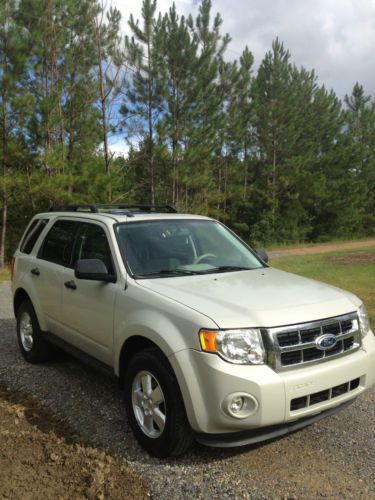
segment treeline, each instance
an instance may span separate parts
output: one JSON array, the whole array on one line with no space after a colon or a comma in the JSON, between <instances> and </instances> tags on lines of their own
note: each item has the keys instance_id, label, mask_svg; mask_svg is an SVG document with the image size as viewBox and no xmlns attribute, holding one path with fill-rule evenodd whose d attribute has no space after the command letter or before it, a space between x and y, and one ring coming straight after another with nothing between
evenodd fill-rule
<instances>
[{"instance_id":1,"label":"treeline","mask_svg":"<svg viewBox=\"0 0 375 500\"><path fill-rule=\"evenodd\" d=\"M231 37L223 33L221 15L212 16L211 0L202 0L196 16L180 17L174 5L164 16L158 12L155 0L143 0L141 20L129 17L129 36L123 38L120 27L121 13L115 8L106 9L99 0L3 0L0 5L0 115L1 213L0 268L4 265L29 217L52 204L106 202L171 203L180 210L211 215L223 221L251 242L314 241L331 238L372 235L375 231L375 103L359 84L341 101L333 92L320 85L314 72L294 65L288 51L277 38L255 73L253 55L247 46L235 61L226 54ZM121 156L111 154L110 141L121 136L130 146L129 155Z\"/></svg>"}]
</instances>

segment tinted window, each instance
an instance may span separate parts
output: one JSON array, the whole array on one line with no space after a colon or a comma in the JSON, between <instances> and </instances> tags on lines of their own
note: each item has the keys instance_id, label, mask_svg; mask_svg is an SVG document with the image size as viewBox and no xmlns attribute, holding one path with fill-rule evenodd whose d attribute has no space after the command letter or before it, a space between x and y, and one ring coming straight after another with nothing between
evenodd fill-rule
<instances>
[{"instance_id":1,"label":"tinted window","mask_svg":"<svg viewBox=\"0 0 375 500\"><path fill-rule=\"evenodd\" d=\"M78 227L78 223L73 221L61 220L55 223L47 235L44 241L39 257L46 260L65 266L70 266L72 249L76 231Z\"/></svg>"},{"instance_id":2,"label":"tinted window","mask_svg":"<svg viewBox=\"0 0 375 500\"><path fill-rule=\"evenodd\" d=\"M106 266L109 273L114 274L111 253L105 231L99 226L94 224L82 223L74 250L73 259L73 267L78 259L99 259L103 261Z\"/></svg>"},{"instance_id":3,"label":"tinted window","mask_svg":"<svg viewBox=\"0 0 375 500\"><path fill-rule=\"evenodd\" d=\"M249 270L263 267L262 263L253 254L246 245L237 238L224 226L217 222L208 220L191 220L185 219L177 220L168 219L162 220L129 222L116 225L117 237L123 258L133 275L154 276L158 274L162 277L181 274L198 274L220 272L231 272L240 268Z\"/></svg>"},{"instance_id":4,"label":"tinted window","mask_svg":"<svg viewBox=\"0 0 375 500\"><path fill-rule=\"evenodd\" d=\"M35 219L32 223L28 229L23 239L20 247L20 251L27 254L30 254L35 244L41 233L49 221L46 219Z\"/></svg>"}]
</instances>

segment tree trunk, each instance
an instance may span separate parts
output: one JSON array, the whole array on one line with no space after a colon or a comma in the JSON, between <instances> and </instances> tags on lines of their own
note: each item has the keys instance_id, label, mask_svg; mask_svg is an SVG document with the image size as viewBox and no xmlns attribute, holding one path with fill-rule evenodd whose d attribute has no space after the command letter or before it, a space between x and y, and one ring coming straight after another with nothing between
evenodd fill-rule
<instances>
[{"instance_id":1,"label":"tree trunk","mask_svg":"<svg viewBox=\"0 0 375 500\"><path fill-rule=\"evenodd\" d=\"M227 198L228 180L228 159L226 156L225 161L224 180L224 204L223 209L224 215L226 215L227 207Z\"/></svg>"},{"instance_id":2,"label":"tree trunk","mask_svg":"<svg viewBox=\"0 0 375 500\"><path fill-rule=\"evenodd\" d=\"M244 163L245 167L244 178L243 200L245 201L247 197L248 176L248 152L247 143L245 140L244 149Z\"/></svg>"},{"instance_id":3,"label":"tree trunk","mask_svg":"<svg viewBox=\"0 0 375 500\"><path fill-rule=\"evenodd\" d=\"M8 137L7 111L6 107L7 99L7 94L5 89L3 89L2 98L2 167L3 186L2 199L3 204L2 221L2 226L0 240L0 269L5 267L5 250L6 242L7 220L8 205L7 194L6 182L7 172L7 142Z\"/></svg>"},{"instance_id":4,"label":"tree trunk","mask_svg":"<svg viewBox=\"0 0 375 500\"><path fill-rule=\"evenodd\" d=\"M4 182L3 193L3 205L2 222L2 226L0 244L0 269L4 268L5 266L5 248L6 241L7 219L7 211L8 207L7 200L7 194L5 184ZM5 177L4 175L4 179L5 181Z\"/></svg>"},{"instance_id":5,"label":"tree trunk","mask_svg":"<svg viewBox=\"0 0 375 500\"><path fill-rule=\"evenodd\" d=\"M108 143L108 134L107 111L107 97L105 89L104 81L103 66L103 51L101 37L101 23L96 22L95 27L96 37L97 55L98 61L99 81L100 103L101 114L102 130L102 134L104 153L104 162L105 172L108 176L110 173L110 159ZM112 188L110 184L107 193L109 203L112 199Z\"/></svg>"},{"instance_id":6,"label":"tree trunk","mask_svg":"<svg viewBox=\"0 0 375 500\"><path fill-rule=\"evenodd\" d=\"M26 169L26 173L28 184L30 199L31 205L33 210L33 214L37 213L36 212L36 208L33 196L31 190L31 177L29 167L27 164Z\"/></svg>"},{"instance_id":7,"label":"tree trunk","mask_svg":"<svg viewBox=\"0 0 375 500\"><path fill-rule=\"evenodd\" d=\"M154 153L153 134L152 111L152 88L153 82L151 74L151 48L149 39L147 43L148 59L148 73L149 77L148 82L148 117L149 139L149 167L150 177L151 205L155 205L155 183L154 160Z\"/></svg>"},{"instance_id":8,"label":"tree trunk","mask_svg":"<svg viewBox=\"0 0 375 500\"><path fill-rule=\"evenodd\" d=\"M272 170L272 225L273 235L275 234L276 228L276 205L277 201L276 184L276 145L277 143L276 134L274 131L273 136L273 147Z\"/></svg>"}]
</instances>

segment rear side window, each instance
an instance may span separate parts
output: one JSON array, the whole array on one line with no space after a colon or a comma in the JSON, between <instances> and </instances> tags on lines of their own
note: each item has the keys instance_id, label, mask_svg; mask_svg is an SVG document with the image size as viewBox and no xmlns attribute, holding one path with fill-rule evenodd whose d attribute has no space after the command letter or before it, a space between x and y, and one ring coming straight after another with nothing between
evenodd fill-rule
<instances>
[{"instance_id":1,"label":"rear side window","mask_svg":"<svg viewBox=\"0 0 375 500\"><path fill-rule=\"evenodd\" d=\"M49 223L48 219L35 219L32 223L28 229L21 243L20 247L20 251L27 254L30 254L37 240L45 227Z\"/></svg>"},{"instance_id":2,"label":"rear side window","mask_svg":"<svg viewBox=\"0 0 375 500\"><path fill-rule=\"evenodd\" d=\"M59 220L53 226L48 233L45 239L38 257L48 261L68 267L70 267L72 250L76 232L79 224L75 221Z\"/></svg>"}]
</instances>

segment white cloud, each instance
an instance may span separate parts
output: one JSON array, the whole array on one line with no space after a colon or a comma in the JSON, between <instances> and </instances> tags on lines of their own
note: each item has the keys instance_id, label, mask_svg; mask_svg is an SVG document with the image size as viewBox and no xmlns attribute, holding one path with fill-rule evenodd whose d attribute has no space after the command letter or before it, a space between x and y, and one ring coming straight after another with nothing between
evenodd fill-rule
<instances>
[{"instance_id":1,"label":"white cloud","mask_svg":"<svg viewBox=\"0 0 375 500\"><path fill-rule=\"evenodd\" d=\"M346 93L350 93L356 81L363 84L367 93L375 95L375 67L374 63L375 31L375 0L213 0L213 13L220 12L223 18L223 31L230 33L232 40L227 55L231 58L237 57L247 43L255 58L255 69L271 46L272 40L278 36L290 51L293 60L298 66L302 65L308 69L315 69L321 83L335 90L339 97L343 97ZM113 0L113 4L121 10L124 20L124 30L128 31L127 23L130 13L139 19L143 0ZM196 13L198 3L193 0L177 0L175 3L180 14ZM173 3L169 0L159 0L158 9L164 13Z\"/></svg>"},{"instance_id":2,"label":"white cloud","mask_svg":"<svg viewBox=\"0 0 375 500\"><path fill-rule=\"evenodd\" d=\"M116 140L112 140L109 145L109 149L110 153L114 155L115 157L122 156L127 157L129 152L130 147L128 143L124 141L120 136Z\"/></svg>"}]
</instances>

